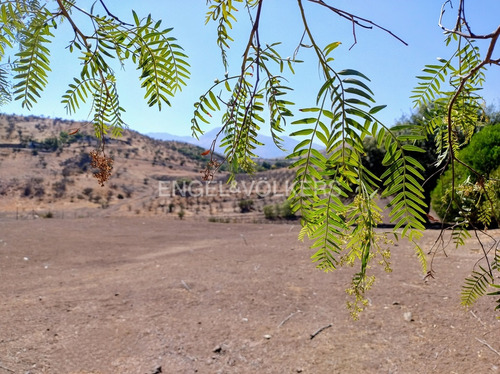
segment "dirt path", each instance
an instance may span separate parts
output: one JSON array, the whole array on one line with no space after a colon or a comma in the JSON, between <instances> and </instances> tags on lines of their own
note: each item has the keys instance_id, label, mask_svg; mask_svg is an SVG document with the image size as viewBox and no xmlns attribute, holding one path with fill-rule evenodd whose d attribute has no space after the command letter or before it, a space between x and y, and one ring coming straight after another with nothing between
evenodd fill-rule
<instances>
[{"instance_id":1,"label":"dirt path","mask_svg":"<svg viewBox=\"0 0 500 374\"><path fill-rule=\"evenodd\" d=\"M0 373L135 373L139 374L170 373L500 373L500 337L500 324L492 313L491 299L484 299L469 312L459 306L460 286L477 258L477 249L472 245L436 259L437 278L424 283L412 250L401 244L393 248L393 273L387 274L377 270L378 280L370 295L371 305L358 322L351 321L345 306L349 273L345 270L327 275L315 269L306 245L297 241L298 225L245 225L190 222L141 218L101 218L94 219L15 221L0 223ZM424 240L430 244L437 233L431 231ZM312 339L310 335L331 324Z\"/></svg>"}]
</instances>

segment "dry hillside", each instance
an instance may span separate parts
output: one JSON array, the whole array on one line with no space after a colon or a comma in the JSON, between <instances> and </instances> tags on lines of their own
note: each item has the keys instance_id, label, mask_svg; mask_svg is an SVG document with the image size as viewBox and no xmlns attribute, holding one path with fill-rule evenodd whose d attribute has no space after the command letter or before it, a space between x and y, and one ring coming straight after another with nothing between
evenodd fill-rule
<instances>
[{"instance_id":1,"label":"dry hillside","mask_svg":"<svg viewBox=\"0 0 500 374\"><path fill-rule=\"evenodd\" d=\"M263 206L284 200L286 181L291 179L291 172L286 169L271 170L251 176L241 175L238 186L233 188L225 183L227 175L222 171L210 185L202 183L200 171L204 169L207 159L201 155L205 149L184 143L155 140L134 131L126 130L121 138L106 140L106 153L114 159L113 175L104 187L99 186L91 170L89 152L98 146L91 124L57 119L8 115L2 114L0 118L0 210L3 214L20 218L41 215L55 216L150 215L170 214L187 216L214 217L226 220L254 220L262 217ZM241 211L250 211L243 216ZM75 135L67 135L78 130Z\"/></svg>"}]
</instances>

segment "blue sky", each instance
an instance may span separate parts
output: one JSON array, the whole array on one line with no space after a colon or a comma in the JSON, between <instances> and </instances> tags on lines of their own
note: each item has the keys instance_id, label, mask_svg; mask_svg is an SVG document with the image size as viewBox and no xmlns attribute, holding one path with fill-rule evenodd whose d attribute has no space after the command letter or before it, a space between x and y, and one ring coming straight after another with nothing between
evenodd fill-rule
<instances>
[{"instance_id":1,"label":"blue sky","mask_svg":"<svg viewBox=\"0 0 500 374\"><path fill-rule=\"evenodd\" d=\"M339 70L351 68L361 71L371 79L370 86L374 92L377 104L384 104L388 107L378 114L382 122L390 126L404 114L410 114L413 106L410 96L418 75L425 64L435 63L437 57L447 58L453 52L445 46L443 33L437 24L443 0L402 1L386 0L337 0L325 2L368 19L392 31L407 42L408 47L381 30L365 30L357 28L357 44L349 51L353 42L352 25L324 8L304 1L310 24L317 36L317 42L323 46L335 41L341 41L342 45L335 50L333 66ZM188 54L192 74L188 84L172 101L172 107L166 107L160 112L155 108L149 108L144 101L135 69L132 65L118 73L118 84L122 106L126 108L125 120L132 129L145 133L154 132L167 132L178 135L191 135L190 122L194 102L213 83L214 79L224 75L216 39L215 24L205 25L206 1L155 0L143 1L120 0L118 8L112 0L107 2L111 11L125 20L131 20L131 8L141 16L151 13L154 19L162 19L164 27L174 27L173 34ZM0 112L87 120L89 115L84 109L71 116L67 114L60 100L74 74L78 73L78 60L64 49L71 37L71 29L60 28L57 41L52 45L52 72L49 77L50 83L37 105L29 113L16 102L0 107ZM302 34L297 4L294 0L264 0L260 34L261 44L282 41L282 45L278 48L283 57L291 56ZM312 106L321 83L316 61L295 66L297 75L290 78L290 85L296 89L291 98L300 107ZM500 0L469 0L466 4L466 13L473 31L479 34L494 31L500 20ZM230 52L230 74L237 73L241 64L240 57L248 37L249 27L245 11L241 8L238 21L231 32L236 41ZM483 93L488 103L500 108L500 68L490 67ZM455 10L448 9L444 17L445 25L452 27L455 22ZM207 131L220 125L214 115L214 123L203 128ZM306 49L298 58L305 59L312 56ZM495 54L500 58L500 45ZM480 43L484 53L486 44ZM92 4L83 0L79 4ZM289 126L286 133L293 132Z\"/></svg>"}]
</instances>

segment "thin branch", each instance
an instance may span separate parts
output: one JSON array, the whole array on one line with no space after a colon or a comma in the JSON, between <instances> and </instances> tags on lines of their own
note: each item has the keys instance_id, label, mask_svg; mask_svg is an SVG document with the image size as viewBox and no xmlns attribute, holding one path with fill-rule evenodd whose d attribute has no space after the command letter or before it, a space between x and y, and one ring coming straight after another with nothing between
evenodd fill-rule
<instances>
[{"instance_id":1,"label":"thin branch","mask_svg":"<svg viewBox=\"0 0 500 374\"><path fill-rule=\"evenodd\" d=\"M460 0L460 6L459 13L461 16L466 27L470 34L472 34L471 28L470 27L466 19L465 12L465 0Z\"/></svg>"},{"instance_id":2,"label":"thin branch","mask_svg":"<svg viewBox=\"0 0 500 374\"><path fill-rule=\"evenodd\" d=\"M282 321L281 322L278 326L279 329L282 325L283 325L290 319L295 315L301 312L301 310L300 309L295 312L293 312Z\"/></svg>"},{"instance_id":3,"label":"thin branch","mask_svg":"<svg viewBox=\"0 0 500 374\"><path fill-rule=\"evenodd\" d=\"M14 373L15 373L15 371L8 368L4 366L0 365L0 369L2 369L9 372Z\"/></svg>"},{"instance_id":4,"label":"thin branch","mask_svg":"<svg viewBox=\"0 0 500 374\"><path fill-rule=\"evenodd\" d=\"M108 15L109 16L114 19L121 24L126 26L130 26L133 27L134 25L123 22L123 21L109 11L104 1L102 0L100 0L100 2L103 7Z\"/></svg>"},{"instance_id":5,"label":"thin branch","mask_svg":"<svg viewBox=\"0 0 500 374\"><path fill-rule=\"evenodd\" d=\"M352 30L354 41L350 48L348 49L351 50L357 43L356 28L356 24L353 18L352 21Z\"/></svg>"},{"instance_id":6,"label":"thin branch","mask_svg":"<svg viewBox=\"0 0 500 374\"><path fill-rule=\"evenodd\" d=\"M462 33L457 27L453 30L449 30L443 27L441 23L444 10L445 3L442 8L441 15L439 22L440 27L446 31L463 37L469 39L491 39L486 56L483 61L473 68L470 71L467 75L461 78L460 83L455 92L448 105L447 116L447 126L450 155L449 156L451 161L452 173L453 177L455 175L453 159L454 160L466 167L482 178L484 178L468 165L457 158L453 146L453 133L452 112L454 104L462 92L468 80L472 78L476 73L486 65L497 61L491 59L497 41L500 35L500 24L494 33L486 35L478 36L472 33L466 34ZM455 191L455 181L452 177L452 191ZM459 14L459 18L462 18L462 14Z\"/></svg>"},{"instance_id":7,"label":"thin branch","mask_svg":"<svg viewBox=\"0 0 500 374\"><path fill-rule=\"evenodd\" d=\"M485 327L486 327L485 323L471 310L469 311L479 322L479 323Z\"/></svg>"},{"instance_id":8,"label":"thin branch","mask_svg":"<svg viewBox=\"0 0 500 374\"><path fill-rule=\"evenodd\" d=\"M332 11L341 17L346 19L353 23L353 30L356 25L363 28L370 29L374 27L382 30L389 34L405 45L409 45L403 39L399 37L391 31L370 20L353 14L334 7L327 4L322 0L308 0L308 1L325 7ZM355 42L353 45L356 44L356 38L354 32Z\"/></svg>"},{"instance_id":9,"label":"thin branch","mask_svg":"<svg viewBox=\"0 0 500 374\"><path fill-rule=\"evenodd\" d=\"M62 0L56 0L62 14L70 23L76 35L80 36L80 37L88 49L88 45L87 41L88 37L80 30L73 20L62 2Z\"/></svg>"},{"instance_id":10,"label":"thin branch","mask_svg":"<svg viewBox=\"0 0 500 374\"><path fill-rule=\"evenodd\" d=\"M305 29L304 31L301 38L299 43L294 51L293 55L292 56L292 61L295 61L296 57L298 54L301 46L303 46L303 42L307 32Z\"/></svg>"},{"instance_id":11,"label":"thin branch","mask_svg":"<svg viewBox=\"0 0 500 374\"><path fill-rule=\"evenodd\" d=\"M488 268L490 276L493 278L493 272L490 261L488 257L488 252L486 251L482 242L478 235L478 230L475 229L474 232L475 235L477 240L479 243L483 252Z\"/></svg>"},{"instance_id":12,"label":"thin branch","mask_svg":"<svg viewBox=\"0 0 500 374\"><path fill-rule=\"evenodd\" d=\"M243 75L245 70L244 68L246 61L249 49L252 45L254 47L256 54L254 62L256 67L256 78L254 84L254 89L250 97L250 101L247 106L245 112L242 122L243 126L247 121L251 106L253 107L252 103L254 100L257 93L258 86L260 79L260 67L261 51L259 33L259 28L261 12L263 1L264 0L260 0L258 6L255 20L247 47L247 50L245 51L241 74ZM242 131L240 131L238 135L238 139L240 138ZM255 39L255 44L254 46L253 39Z\"/></svg>"},{"instance_id":13,"label":"thin branch","mask_svg":"<svg viewBox=\"0 0 500 374\"><path fill-rule=\"evenodd\" d=\"M256 76L256 80L254 83L254 90L250 97L250 101L246 106L244 116L241 122L244 126L247 121L248 115L252 106L252 102L255 98L257 87L259 82L260 46L259 33L258 33L263 0L260 0L258 4L256 15L246 48L242 56L241 75L240 77L239 88L233 100L235 104L240 100L239 99L244 86L244 80L243 78L247 69L255 64L257 69ZM251 47L254 47L256 54L255 60L247 67L246 65ZM231 114L228 121L222 127L217 136L224 130L234 117L234 113L237 109L236 105L234 105L231 111ZM235 143L238 143L242 135L242 128L237 133ZM233 158L236 148L232 148ZM255 38L256 45L253 43Z\"/></svg>"},{"instance_id":14,"label":"thin branch","mask_svg":"<svg viewBox=\"0 0 500 374\"><path fill-rule=\"evenodd\" d=\"M439 174L443 174L445 170L448 165L448 163L447 163L442 167L441 167L425 180L422 184L423 187L427 182L428 182L434 177Z\"/></svg>"},{"instance_id":15,"label":"thin branch","mask_svg":"<svg viewBox=\"0 0 500 374\"><path fill-rule=\"evenodd\" d=\"M251 46L253 46L253 41L254 37L258 31L262 6L263 0L260 0L258 4L257 12L255 21L252 28L247 45L247 46L243 55L242 62L241 70L242 76L245 70L245 67L246 61L248 57L249 49L250 51ZM256 49L259 51L260 47ZM258 35L257 37L257 42L258 40Z\"/></svg>"},{"instance_id":16,"label":"thin branch","mask_svg":"<svg viewBox=\"0 0 500 374\"><path fill-rule=\"evenodd\" d=\"M332 327L334 325L330 323L330 324L327 325L322 327L316 331L312 334L310 336L311 341L313 339L320 333L328 328Z\"/></svg>"},{"instance_id":17,"label":"thin branch","mask_svg":"<svg viewBox=\"0 0 500 374\"><path fill-rule=\"evenodd\" d=\"M498 355L500 356L500 352L496 350L489 344L484 340L482 340L476 337L475 339L479 342L487 347L492 351Z\"/></svg>"},{"instance_id":18,"label":"thin branch","mask_svg":"<svg viewBox=\"0 0 500 374\"><path fill-rule=\"evenodd\" d=\"M441 29L447 33L451 33L469 39L493 39L498 37L498 29L490 34L477 35L472 32L466 20L465 15L463 4L463 0L460 1L459 9L458 14L457 21L454 29L449 29L445 27L442 23L442 19L445 12L445 7L447 3L451 4L450 0L447 0L442 6L438 24ZM463 22L466 26L469 33L465 33L460 30L460 26ZM311 1L318 1L316 0L308 0Z\"/></svg>"}]
</instances>

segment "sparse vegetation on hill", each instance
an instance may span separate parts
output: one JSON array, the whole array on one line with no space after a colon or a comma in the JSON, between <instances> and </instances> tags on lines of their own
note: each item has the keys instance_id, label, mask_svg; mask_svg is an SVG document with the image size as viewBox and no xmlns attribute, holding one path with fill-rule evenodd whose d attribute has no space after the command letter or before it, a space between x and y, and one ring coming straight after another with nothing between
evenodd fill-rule
<instances>
[{"instance_id":1,"label":"sparse vegetation on hill","mask_svg":"<svg viewBox=\"0 0 500 374\"><path fill-rule=\"evenodd\" d=\"M209 187L205 188L201 180L201 171L208 159L201 154L205 149L185 143L161 141L127 130L122 138L107 140L107 152L113 160L114 173L105 187L96 186L90 153L96 147L97 143L86 123L47 118L15 116L0 114L0 162L2 169L0 188L1 206L4 212L19 210L26 211L39 210L46 213L49 209L56 216L57 210L90 212L96 214L153 215L163 214L181 218L211 216L217 215L225 219L232 220L246 208L240 209L238 202L248 199L256 202L248 211L252 213L247 219L255 219L255 215L263 216L263 206L281 197L272 196L272 192L286 192L286 181L291 178L292 173L275 165L286 166L287 162L261 160L262 172L254 177L245 174L240 176L248 190L237 193L228 190L232 187L226 184L226 176L222 171ZM257 197L258 190L251 184L252 178L262 178L260 188L267 188L264 198ZM160 196L161 182L168 196Z\"/></svg>"},{"instance_id":2,"label":"sparse vegetation on hill","mask_svg":"<svg viewBox=\"0 0 500 374\"><path fill-rule=\"evenodd\" d=\"M286 200L285 201L276 203L272 205L266 205L263 209L266 219L273 220L283 219L286 220L294 220L298 218L293 211L291 206L290 201Z\"/></svg>"}]
</instances>

